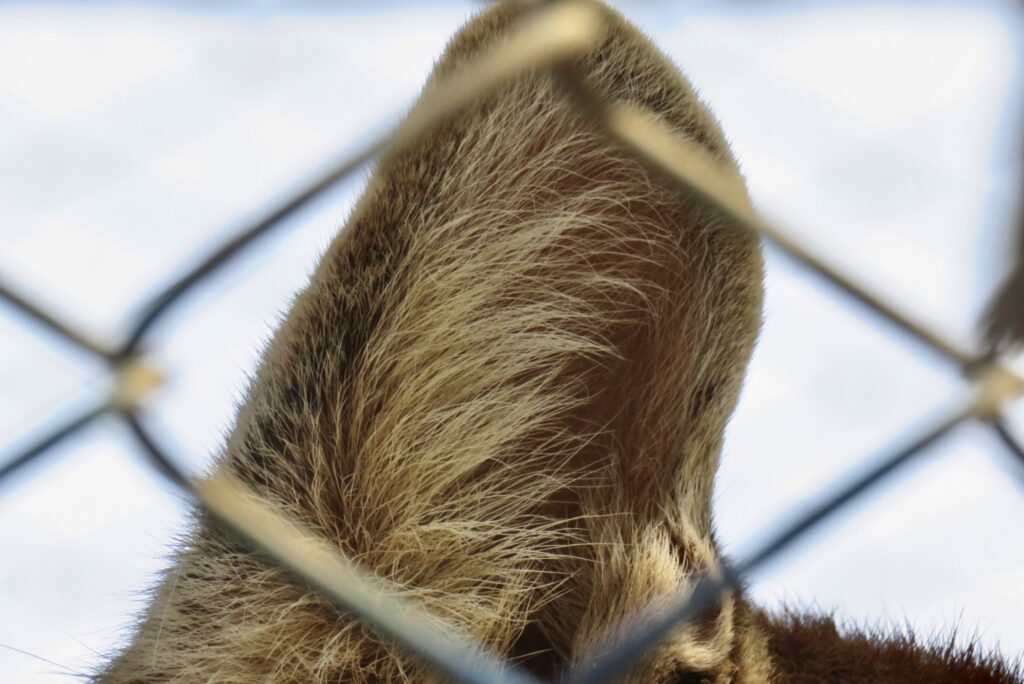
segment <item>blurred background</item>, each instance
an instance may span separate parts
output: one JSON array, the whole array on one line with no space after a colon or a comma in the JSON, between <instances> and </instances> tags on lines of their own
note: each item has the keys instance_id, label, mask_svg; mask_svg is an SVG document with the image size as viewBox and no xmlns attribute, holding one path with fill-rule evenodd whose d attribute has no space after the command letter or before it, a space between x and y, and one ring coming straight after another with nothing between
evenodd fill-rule
<instances>
[{"instance_id":1,"label":"blurred background","mask_svg":"<svg viewBox=\"0 0 1024 684\"><path fill-rule=\"evenodd\" d=\"M480 6L474 2L7 2L0 5L0 276L78 327L111 342L122 334L143 301L228 236L403 115L451 34ZM1015 2L652 1L615 3L676 61L719 116L762 212L909 312L971 347L976 319L1008 265L1011 227L1019 196L1022 15ZM981 643L1012 657L1024 651L1024 475L987 431L967 426L835 518L752 580L751 592L762 604L835 610L852 624L908 626L923 635ZM963 382L942 361L770 250L765 325L737 415L730 426L717 488L717 528L725 549L736 556L807 501L962 394ZM0 487L0 679L13 682L71 681L119 646L188 517L184 499L148 469L124 429L102 420ZM332 190L201 288L154 331L154 352L172 381L152 407L160 430L198 469L218 450L261 348L361 191L366 172ZM6 306L0 304L0 460L108 390L104 369Z\"/></svg>"}]
</instances>

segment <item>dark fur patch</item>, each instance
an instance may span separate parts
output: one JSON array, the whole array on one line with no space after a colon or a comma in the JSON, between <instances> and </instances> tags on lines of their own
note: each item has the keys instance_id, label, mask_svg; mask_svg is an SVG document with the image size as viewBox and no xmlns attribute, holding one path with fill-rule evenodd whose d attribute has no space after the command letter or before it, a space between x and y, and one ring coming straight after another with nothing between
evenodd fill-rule
<instances>
[{"instance_id":1,"label":"dark fur patch","mask_svg":"<svg viewBox=\"0 0 1024 684\"><path fill-rule=\"evenodd\" d=\"M831 616L788 611L764 619L780 681L791 684L846 683L869 684L895 682L917 682L932 684L1018 684L1023 680L1020 661L1008 662L993 654L984 651L974 642L964 646L957 645L953 637L925 642L913 634L896 630L888 631L840 628Z\"/></svg>"}]
</instances>

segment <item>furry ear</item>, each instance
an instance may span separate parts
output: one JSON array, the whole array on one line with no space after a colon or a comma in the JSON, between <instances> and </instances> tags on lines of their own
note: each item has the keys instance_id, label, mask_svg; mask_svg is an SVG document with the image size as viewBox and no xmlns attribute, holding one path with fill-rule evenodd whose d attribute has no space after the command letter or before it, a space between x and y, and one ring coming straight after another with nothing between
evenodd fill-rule
<instances>
[{"instance_id":1,"label":"furry ear","mask_svg":"<svg viewBox=\"0 0 1024 684\"><path fill-rule=\"evenodd\" d=\"M548 73L526 73L412 146L382 159L343 233L336 239L269 346L220 464L381 577L393 592L434 612L451 625L545 676L582 656L608 631L664 593L678 591L717 562L711 527L711 495L724 425L733 407L759 325L762 261L755 237L727 229L713 212L665 187L578 111ZM430 678L421 666L352 621L346 621L200 517L155 598L131 646L102 677L109 682L158 681L397 682ZM642 108L701 144L724 164L734 166L719 127L676 68L637 30L608 9L606 40L571 67L608 98ZM759 678L768 665L740 600L727 595L715 620L685 629L636 670L637 681L661 681L682 670ZM452 41L432 78L451 73L474 54L501 40L524 10L503 3L474 18Z\"/></svg>"}]
</instances>

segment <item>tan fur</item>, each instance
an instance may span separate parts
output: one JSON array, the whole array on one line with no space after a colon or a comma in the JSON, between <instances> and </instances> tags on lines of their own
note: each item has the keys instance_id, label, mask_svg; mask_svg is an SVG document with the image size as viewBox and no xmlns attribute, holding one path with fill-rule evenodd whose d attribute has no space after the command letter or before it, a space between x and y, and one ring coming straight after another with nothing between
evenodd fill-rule
<instances>
[{"instance_id":1,"label":"tan fur","mask_svg":"<svg viewBox=\"0 0 1024 684\"><path fill-rule=\"evenodd\" d=\"M220 462L388 582L396 594L425 606L457 628L544 676L580 659L610 627L635 614L659 595L680 591L718 562L711 517L712 486L725 422L732 411L760 321L762 260L755 237L723 226L713 213L665 188L573 108L546 72L523 76L409 150L381 159L365 193L268 349ZM97 679L104 682L389 682L433 680L430 673L271 568L199 515L126 650ZM611 98L645 108L735 168L719 127L674 66L636 30L611 12L609 37L579 64L592 86ZM775 678L768 620L737 595L729 595L708 615L675 635L629 675L636 682L765 682ZM502 5L475 17L451 42L427 87L500 39L521 11Z\"/></svg>"}]
</instances>

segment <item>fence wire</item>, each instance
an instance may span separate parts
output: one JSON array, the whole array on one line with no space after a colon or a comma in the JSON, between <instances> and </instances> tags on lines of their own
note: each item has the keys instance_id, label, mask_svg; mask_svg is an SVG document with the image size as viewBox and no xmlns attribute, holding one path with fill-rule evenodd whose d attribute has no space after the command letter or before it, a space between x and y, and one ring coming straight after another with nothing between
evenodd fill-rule
<instances>
[{"instance_id":1,"label":"fence wire","mask_svg":"<svg viewBox=\"0 0 1024 684\"><path fill-rule=\"evenodd\" d=\"M165 380L148 359L153 328L194 289L260 238L281 227L284 220L374 158L413 144L467 105L530 69L552 69L566 96L652 171L689 196L695 196L730 221L730 229L753 231L840 292L854 298L892 326L936 354L969 381L972 392L932 425L908 427L888 448L839 481L826 493L802 506L795 518L764 539L748 556L733 563L723 560L717 575L700 578L691 591L651 606L649 611L617 627L576 670L562 673L558 680L576 684L598 684L622 674L674 630L701 613L766 562L782 554L790 545L967 421L987 423L1017 461L1024 465L1024 450L1005 424L1002 410L1024 393L1024 381L1006 362L1006 345L990 319L987 336L1000 341L979 352L964 350L794 239L784 227L767 223L747 204L742 189L698 146L642 112L603 99L572 70L572 60L599 44L604 32L602 7L585 0L504 0L532 7L508 41L477 59L427 93L408 119L389 134L364 145L358 152L338 161L327 173L234 236L141 307L141 312L119 345L105 346L23 296L16 287L0 278L0 298L82 351L104 361L115 383L109 397L52 429L44 438L1 460L0 483L104 415L115 414L130 428L144 458L232 532L346 614L355 617L452 680L474 684L541 684L536 677L450 629L426 610L388 596L379 581L305 526L278 511L224 470L199 480L191 477L147 426L145 400ZM995 309L1009 310L1016 321L1024 307L1023 294L1004 291Z\"/></svg>"}]
</instances>

